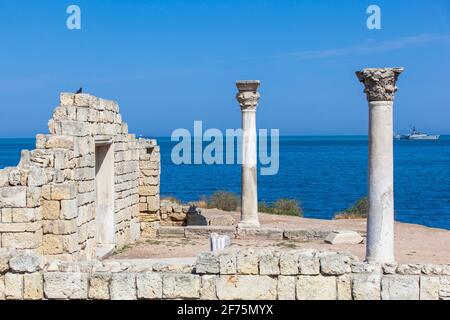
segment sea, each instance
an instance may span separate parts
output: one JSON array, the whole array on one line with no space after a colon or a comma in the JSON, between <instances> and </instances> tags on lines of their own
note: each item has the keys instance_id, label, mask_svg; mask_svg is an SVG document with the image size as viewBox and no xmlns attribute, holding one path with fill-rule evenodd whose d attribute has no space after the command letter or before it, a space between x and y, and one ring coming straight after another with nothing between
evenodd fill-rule
<instances>
[{"instance_id":1,"label":"sea","mask_svg":"<svg viewBox=\"0 0 450 320\"><path fill-rule=\"evenodd\" d=\"M332 219L335 214L350 207L358 200L367 195L368 142L366 136L291 136L280 137L279 156L279 172L275 175L258 175L258 199L270 204L281 198L297 200L303 209L305 218ZM450 136L443 136L438 141L420 141L394 140L395 176L394 180L395 206L395 217L397 221L450 230ZM169 137L156 138L161 149L161 196L174 196L184 202L194 201L220 190L240 193L241 177L240 164L213 164L174 164L171 157L172 149L178 142L172 142ZM21 149L34 149L34 139L0 139L0 168L17 165Z\"/></svg>"}]
</instances>

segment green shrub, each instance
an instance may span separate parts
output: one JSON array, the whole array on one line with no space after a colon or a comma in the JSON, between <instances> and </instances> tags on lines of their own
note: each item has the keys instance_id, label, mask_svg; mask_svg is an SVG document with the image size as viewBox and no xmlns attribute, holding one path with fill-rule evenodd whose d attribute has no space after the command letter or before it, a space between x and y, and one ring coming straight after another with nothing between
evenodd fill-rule
<instances>
[{"instance_id":1,"label":"green shrub","mask_svg":"<svg viewBox=\"0 0 450 320\"><path fill-rule=\"evenodd\" d=\"M215 208L220 209L226 211L235 211L239 208L240 202L239 197L235 194L230 192L224 191L217 191L209 197L206 200L208 208Z\"/></svg>"},{"instance_id":2,"label":"green shrub","mask_svg":"<svg viewBox=\"0 0 450 320\"><path fill-rule=\"evenodd\" d=\"M264 202L259 203L258 209L260 212L272 214L276 215L299 216L303 216L303 211L299 204L296 200L288 199L280 199L271 205Z\"/></svg>"},{"instance_id":3,"label":"green shrub","mask_svg":"<svg viewBox=\"0 0 450 320\"><path fill-rule=\"evenodd\" d=\"M353 206L349 208L344 211L336 213L334 218L339 220L340 219L362 219L367 218L369 209L369 204L368 199L369 198L365 197L356 202Z\"/></svg>"}]
</instances>

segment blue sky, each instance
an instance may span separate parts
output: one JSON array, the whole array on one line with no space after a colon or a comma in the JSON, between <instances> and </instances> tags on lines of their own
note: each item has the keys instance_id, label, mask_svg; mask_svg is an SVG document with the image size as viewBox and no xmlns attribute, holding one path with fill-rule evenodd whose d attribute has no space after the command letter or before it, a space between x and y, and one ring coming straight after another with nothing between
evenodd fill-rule
<instances>
[{"instance_id":1,"label":"blue sky","mask_svg":"<svg viewBox=\"0 0 450 320\"><path fill-rule=\"evenodd\" d=\"M367 130L367 102L353 71L364 67L403 66L407 70L401 75L395 108L395 130L406 131L412 123L431 133L450 133L450 2L445 0L387 1L279 1L168 1L112 1L87 0L83 1L17 1L0 1L0 110L1 114L0 137L32 137L36 133L47 132L47 121L57 104L59 91L73 91L82 85L88 93L117 100L132 132L153 136L169 135L176 128L192 129L194 120L204 120L204 128L235 128L240 126L240 111L235 99L235 81L239 79L261 79L261 99L258 111L258 126L262 128L279 128L282 135L343 134L365 134ZM66 29L66 8L72 4L80 5L82 12L82 29L78 31ZM382 30L368 30L366 26L366 9L371 4L380 5L382 12Z\"/></svg>"}]
</instances>

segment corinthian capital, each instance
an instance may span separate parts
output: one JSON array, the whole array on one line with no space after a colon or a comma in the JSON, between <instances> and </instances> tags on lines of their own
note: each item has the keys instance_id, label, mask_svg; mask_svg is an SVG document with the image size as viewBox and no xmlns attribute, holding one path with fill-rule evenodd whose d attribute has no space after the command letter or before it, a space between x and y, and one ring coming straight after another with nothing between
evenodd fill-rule
<instances>
[{"instance_id":1,"label":"corinthian capital","mask_svg":"<svg viewBox=\"0 0 450 320\"><path fill-rule=\"evenodd\" d=\"M399 76L404 70L404 68L367 68L360 71L356 72L356 74L360 82L364 83L365 89L364 91L366 94L369 102L374 101L394 101L394 95L397 90L396 83Z\"/></svg>"},{"instance_id":2,"label":"corinthian capital","mask_svg":"<svg viewBox=\"0 0 450 320\"><path fill-rule=\"evenodd\" d=\"M253 111L257 109L256 108L260 97L259 91L258 93L257 90L261 82L257 80L248 80L244 81L237 81L236 85L239 91L236 97L239 103L242 110L249 110Z\"/></svg>"}]
</instances>

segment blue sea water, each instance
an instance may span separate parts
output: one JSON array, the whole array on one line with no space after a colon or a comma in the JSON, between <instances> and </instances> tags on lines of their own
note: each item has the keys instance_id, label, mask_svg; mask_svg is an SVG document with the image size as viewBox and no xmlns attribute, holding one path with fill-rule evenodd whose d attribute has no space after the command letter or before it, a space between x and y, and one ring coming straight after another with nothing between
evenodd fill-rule
<instances>
[{"instance_id":1,"label":"blue sea water","mask_svg":"<svg viewBox=\"0 0 450 320\"><path fill-rule=\"evenodd\" d=\"M346 209L359 199L367 194L367 136L307 136L303 137L280 137L280 170L276 176L258 176L259 201L273 202L280 198L292 198L301 202L306 217L331 219L336 212ZM394 147L395 163L395 208L397 221L420 224L432 227L450 229L450 136L443 136L439 141L395 141ZM161 194L174 196L184 201L198 200L202 195L209 195L218 190L225 190L240 193L240 165L174 165L171 160L171 151L175 143L168 138L159 138L162 160ZM20 149L34 149L34 141L30 139L0 139L0 168L16 165L20 157Z\"/></svg>"}]
</instances>

